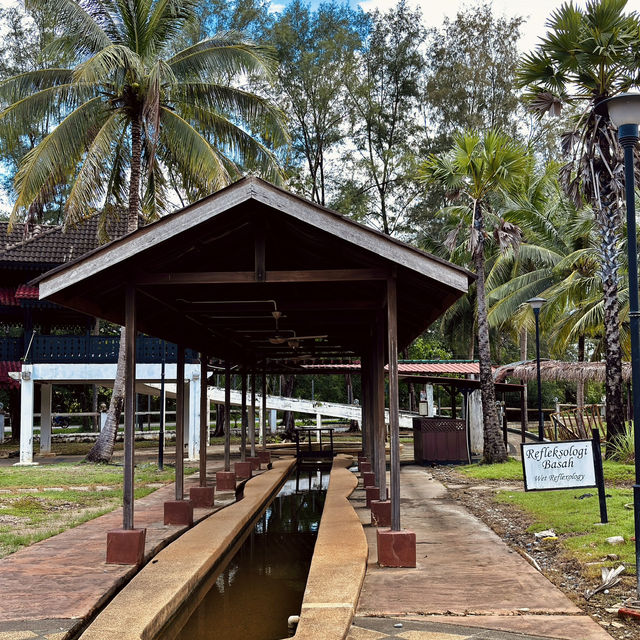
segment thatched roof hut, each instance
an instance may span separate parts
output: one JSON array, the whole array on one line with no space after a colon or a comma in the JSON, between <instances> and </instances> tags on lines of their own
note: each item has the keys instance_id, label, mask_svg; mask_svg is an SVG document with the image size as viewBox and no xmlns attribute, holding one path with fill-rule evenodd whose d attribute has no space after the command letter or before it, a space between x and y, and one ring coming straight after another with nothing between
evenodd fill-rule
<instances>
[{"instance_id":1,"label":"thatched roof hut","mask_svg":"<svg viewBox=\"0 0 640 640\"><path fill-rule=\"evenodd\" d=\"M593 381L605 381L606 362L568 362L553 360L541 360L541 380L582 382ZM524 380L535 380L537 376L536 360L531 360L506 364L495 369L494 376L495 382L502 382L511 377ZM623 362L623 379L629 382L631 375L631 363Z\"/></svg>"}]
</instances>

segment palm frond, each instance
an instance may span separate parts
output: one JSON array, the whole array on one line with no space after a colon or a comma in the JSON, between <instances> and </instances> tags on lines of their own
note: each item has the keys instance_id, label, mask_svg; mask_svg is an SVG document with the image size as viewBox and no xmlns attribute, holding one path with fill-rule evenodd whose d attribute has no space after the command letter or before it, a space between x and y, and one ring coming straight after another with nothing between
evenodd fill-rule
<instances>
[{"instance_id":1,"label":"palm frond","mask_svg":"<svg viewBox=\"0 0 640 640\"><path fill-rule=\"evenodd\" d=\"M85 155L79 172L74 181L65 206L65 225L74 226L87 217L92 208L96 208L102 205L104 201L108 184L105 180L106 170L105 162L111 156L114 146L121 137L125 124L123 114L116 112L111 114L93 139Z\"/></svg>"},{"instance_id":2,"label":"palm frond","mask_svg":"<svg viewBox=\"0 0 640 640\"><path fill-rule=\"evenodd\" d=\"M183 173L190 176L209 193L214 192L227 185L231 180L229 171L219 152L210 145L208 141L185 120L177 114L162 106L160 111L161 129L161 141L167 147L175 161L179 163Z\"/></svg>"},{"instance_id":3,"label":"palm frond","mask_svg":"<svg viewBox=\"0 0 640 640\"><path fill-rule=\"evenodd\" d=\"M96 52L110 45L111 41L105 32L92 16L83 7L80 3L73 0L25 0L25 9L30 10L46 9L49 14L55 16L60 24L64 25L66 30L75 35L77 39L82 41L82 47L91 52Z\"/></svg>"},{"instance_id":4,"label":"palm frond","mask_svg":"<svg viewBox=\"0 0 640 640\"><path fill-rule=\"evenodd\" d=\"M90 100L73 111L48 135L32 150L25 156L15 177L15 190L18 195L10 219L10 224L14 224L20 210L28 208L41 191L44 185L66 179L68 172L75 166L92 137L100 128L110 113L105 109L101 96Z\"/></svg>"},{"instance_id":5,"label":"palm frond","mask_svg":"<svg viewBox=\"0 0 640 640\"><path fill-rule=\"evenodd\" d=\"M118 74L124 81L128 75L127 82L139 82L144 72L144 67L141 58L127 46L115 44L110 44L83 63L77 67L73 77L76 82L91 83L104 83Z\"/></svg>"},{"instance_id":6,"label":"palm frond","mask_svg":"<svg viewBox=\"0 0 640 640\"><path fill-rule=\"evenodd\" d=\"M185 80L206 77L217 79L236 77L240 75L257 76L269 79L275 70L277 63L274 50L270 47L256 44L233 32L228 33L204 40L180 52L167 61L177 77Z\"/></svg>"},{"instance_id":7,"label":"palm frond","mask_svg":"<svg viewBox=\"0 0 640 640\"><path fill-rule=\"evenodd\" d=\"M204 113L221 114L233 114L233 119L247 124L260 132L261 137L276 148L289 143L290 139L286 126L284 113L268 100L253 93L229 86L215 83L195 82L179 82L171 90L171 99L178 104L182 103L200 110ZM215 130L215 120L212 124Z\"/></svg>"}]
</instances>

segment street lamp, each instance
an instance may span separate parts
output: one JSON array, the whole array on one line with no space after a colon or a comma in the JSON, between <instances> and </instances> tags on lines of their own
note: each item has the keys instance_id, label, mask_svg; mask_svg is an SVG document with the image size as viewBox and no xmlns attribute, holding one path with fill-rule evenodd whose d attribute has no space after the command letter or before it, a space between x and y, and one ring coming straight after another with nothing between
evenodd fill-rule
<instances>
[{"instance_id":1,"label":"street lamp","mask_svg":"<svg viewBox=\"0 0 640 640\"><path fill-rule=\"evenodd\" d=\"M536 334L536 352L537 374L538 411L538 436L541 443L544 439L544 418L542 408L541 381L540 362L540 343L539 320L539 316L540 310L546 301L546 299L539 297L534 297L527 301L533 310L535 318Z\"/></svg>"},{"instance_id":2,"label":"street lamp","mask_svg":"<svg viewBox=\"0 0 640 640\"><path fill-rule=\"evenodd\" d=\"M625 187L627 211L627 234L630 324L631 340L631 354L635 465L634 508L636 567L636 575L640 578L640 432L638 425L640 418L640 324L638 280L636 221L635 212L634 149L639 139L640 107L640 94L627 93L606 100L610 120L614 127L618 127L618 139L624 150L625 180ZM640 599L640 582L637 578L637 594Z\"/></svg>"}]
</instances>

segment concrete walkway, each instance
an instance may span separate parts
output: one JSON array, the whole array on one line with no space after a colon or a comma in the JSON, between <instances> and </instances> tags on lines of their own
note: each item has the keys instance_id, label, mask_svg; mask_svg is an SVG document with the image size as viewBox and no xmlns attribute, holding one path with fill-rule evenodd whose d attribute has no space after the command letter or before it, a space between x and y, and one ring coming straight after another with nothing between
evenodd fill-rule
<instances>
[{"instance_id":1,"label":"concrete walkway","mask_svg":"<svg viewBox=\"0 0 640 640\"><path fill-rule=\"evenodd\" d=\"M370 512L364 505L364 493L360 488L352 497L366 531L370 551L367 571L349 640L379 640L396 636L412 640L462 640L466 638L513 640L549 638L569 640L612 640L606 632L518 554L510 549L497 535L460 505L448 498L446 487L432 478L427 469L416 466L403 466L401 472L401 502L402 526L415 532L417 537L417 567L413 569L378 568L375 530L370 524Z\"/></svg>"},{"instance_id":2,"label":"concrete walkway","mask_svg":"<svg viewBox=\"0 0 640 640\"><path fill-rule=\"evenodd\" d=\"M0 640L62 640L84 623L83 619L91 616L136 573L135 567L119 565L108 565L105 561L107 531L122 527L122 510L119 509L17 552L0 560ZM163 524L163 504L174 497L174 484L164 487L135 502L135 527L147 527L145 557L147 561L183 532L187 527ZM194 521L198 521L235 500L234 492L217 493L215 509L194 509ZM191 486L197 485L197 477L190 476L185 479L185 495ZM208 477L223 466L214 463L208 467Z\"/></svg>"}]
</instances>

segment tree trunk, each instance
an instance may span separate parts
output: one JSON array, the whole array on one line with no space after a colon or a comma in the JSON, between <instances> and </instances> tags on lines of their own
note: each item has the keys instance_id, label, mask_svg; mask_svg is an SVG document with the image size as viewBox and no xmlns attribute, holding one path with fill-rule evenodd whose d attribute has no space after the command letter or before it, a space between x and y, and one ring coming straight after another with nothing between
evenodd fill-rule
<instances>
[{"instance_id":1,"label":"tree trunk","mask_svg":"<svg viewBox=\"0 0 640 640\"><path fill-rule=\"evenodd\" d=\"M126 340L126 331L123 326L120 333L120 341L115 382L106 420L105 427L99 435L95 445L89 452L86 459L92 462L101 462L108 463L111 459L113 453L121 411L124 403L126 356L125 344ZM140 119L133 118L131 125L131 131L132 149L129 192L128 225L127 231L132 232L138 228L138 217L140 209L140 189L142 137ZM110 442L106 441L111 438Z\"/></svg>"},{"instance_id":2,"label":"tree trunk","mask_svg":"<svg viewBox=\"0 0 640 640\"><path fill-rule=\"evenodd\" d=\"M215 430L214 428L213 437L220 437L224 436L225 432L225 416L224 405L218 404L215 405L216 411Z\"/></svg>"},{"instance_id":3,"label":"tree trunk","mask_svg":"<svg viewBox=\"0 0 640 640\"><path fill-rule=\"evenodd\" d=\"M619 305L618 293L619 251L621 220L616 204L606 204L610 201L603 195L602 199L603 205L602 209L596 212L596 220L600 236L601 277L603 288L604 316L604 332L606 375L605 383L606 401L607 445L607 457L610 453L610 444L615 437L624 433L624 424L622 362L622 352L620 338Z\"/></svg>"},{"instance_id":4,"label":"tree trunk","mask_svg":"<svg viewBox=\"0 0 640 640\"><path fill-rule=\"evenodd\" d=\"M294 440L295 418L295 414L291 411L284 411L283 418L284 437L290 440ZM283 380L281 395L285 397L292 397L295 384L295 375L288 375L286 376L282 376L281 380Z\"/></svg>"},{"instance_id":5,"label":"tree trunk","mask_svg":"<svg viewBox=\"0 0 640 640\"><path fill-rule=\"evenodd\" d=\"M476 285L477 289L476 303L477 307L478 351L484 426L484 446L483 455L485 463L503 462L507 460L507 454L502 435L496 406L495 389L491 366L489 328L486 304L482 213L479 205L476 209L476 216L475 225L478 232L478 246L475 252L474 259L477 277Z\"/></svg>"},{"instance_id":6,"label":"tree trunk","mask_svg":"<svg viewBox=\"0 0 640 640\"><path fill-rule=\"evenodd\" d=\"M125 328L121 327L120 340L118 357L118 361L112 396L104 428L98 435L96 442L87 455L86 460L90 462L103 463L107 463L111 460L113 453L121 414L124 402L125 372L125 350L126 352Z\"/></svg>"}]
</instances>

